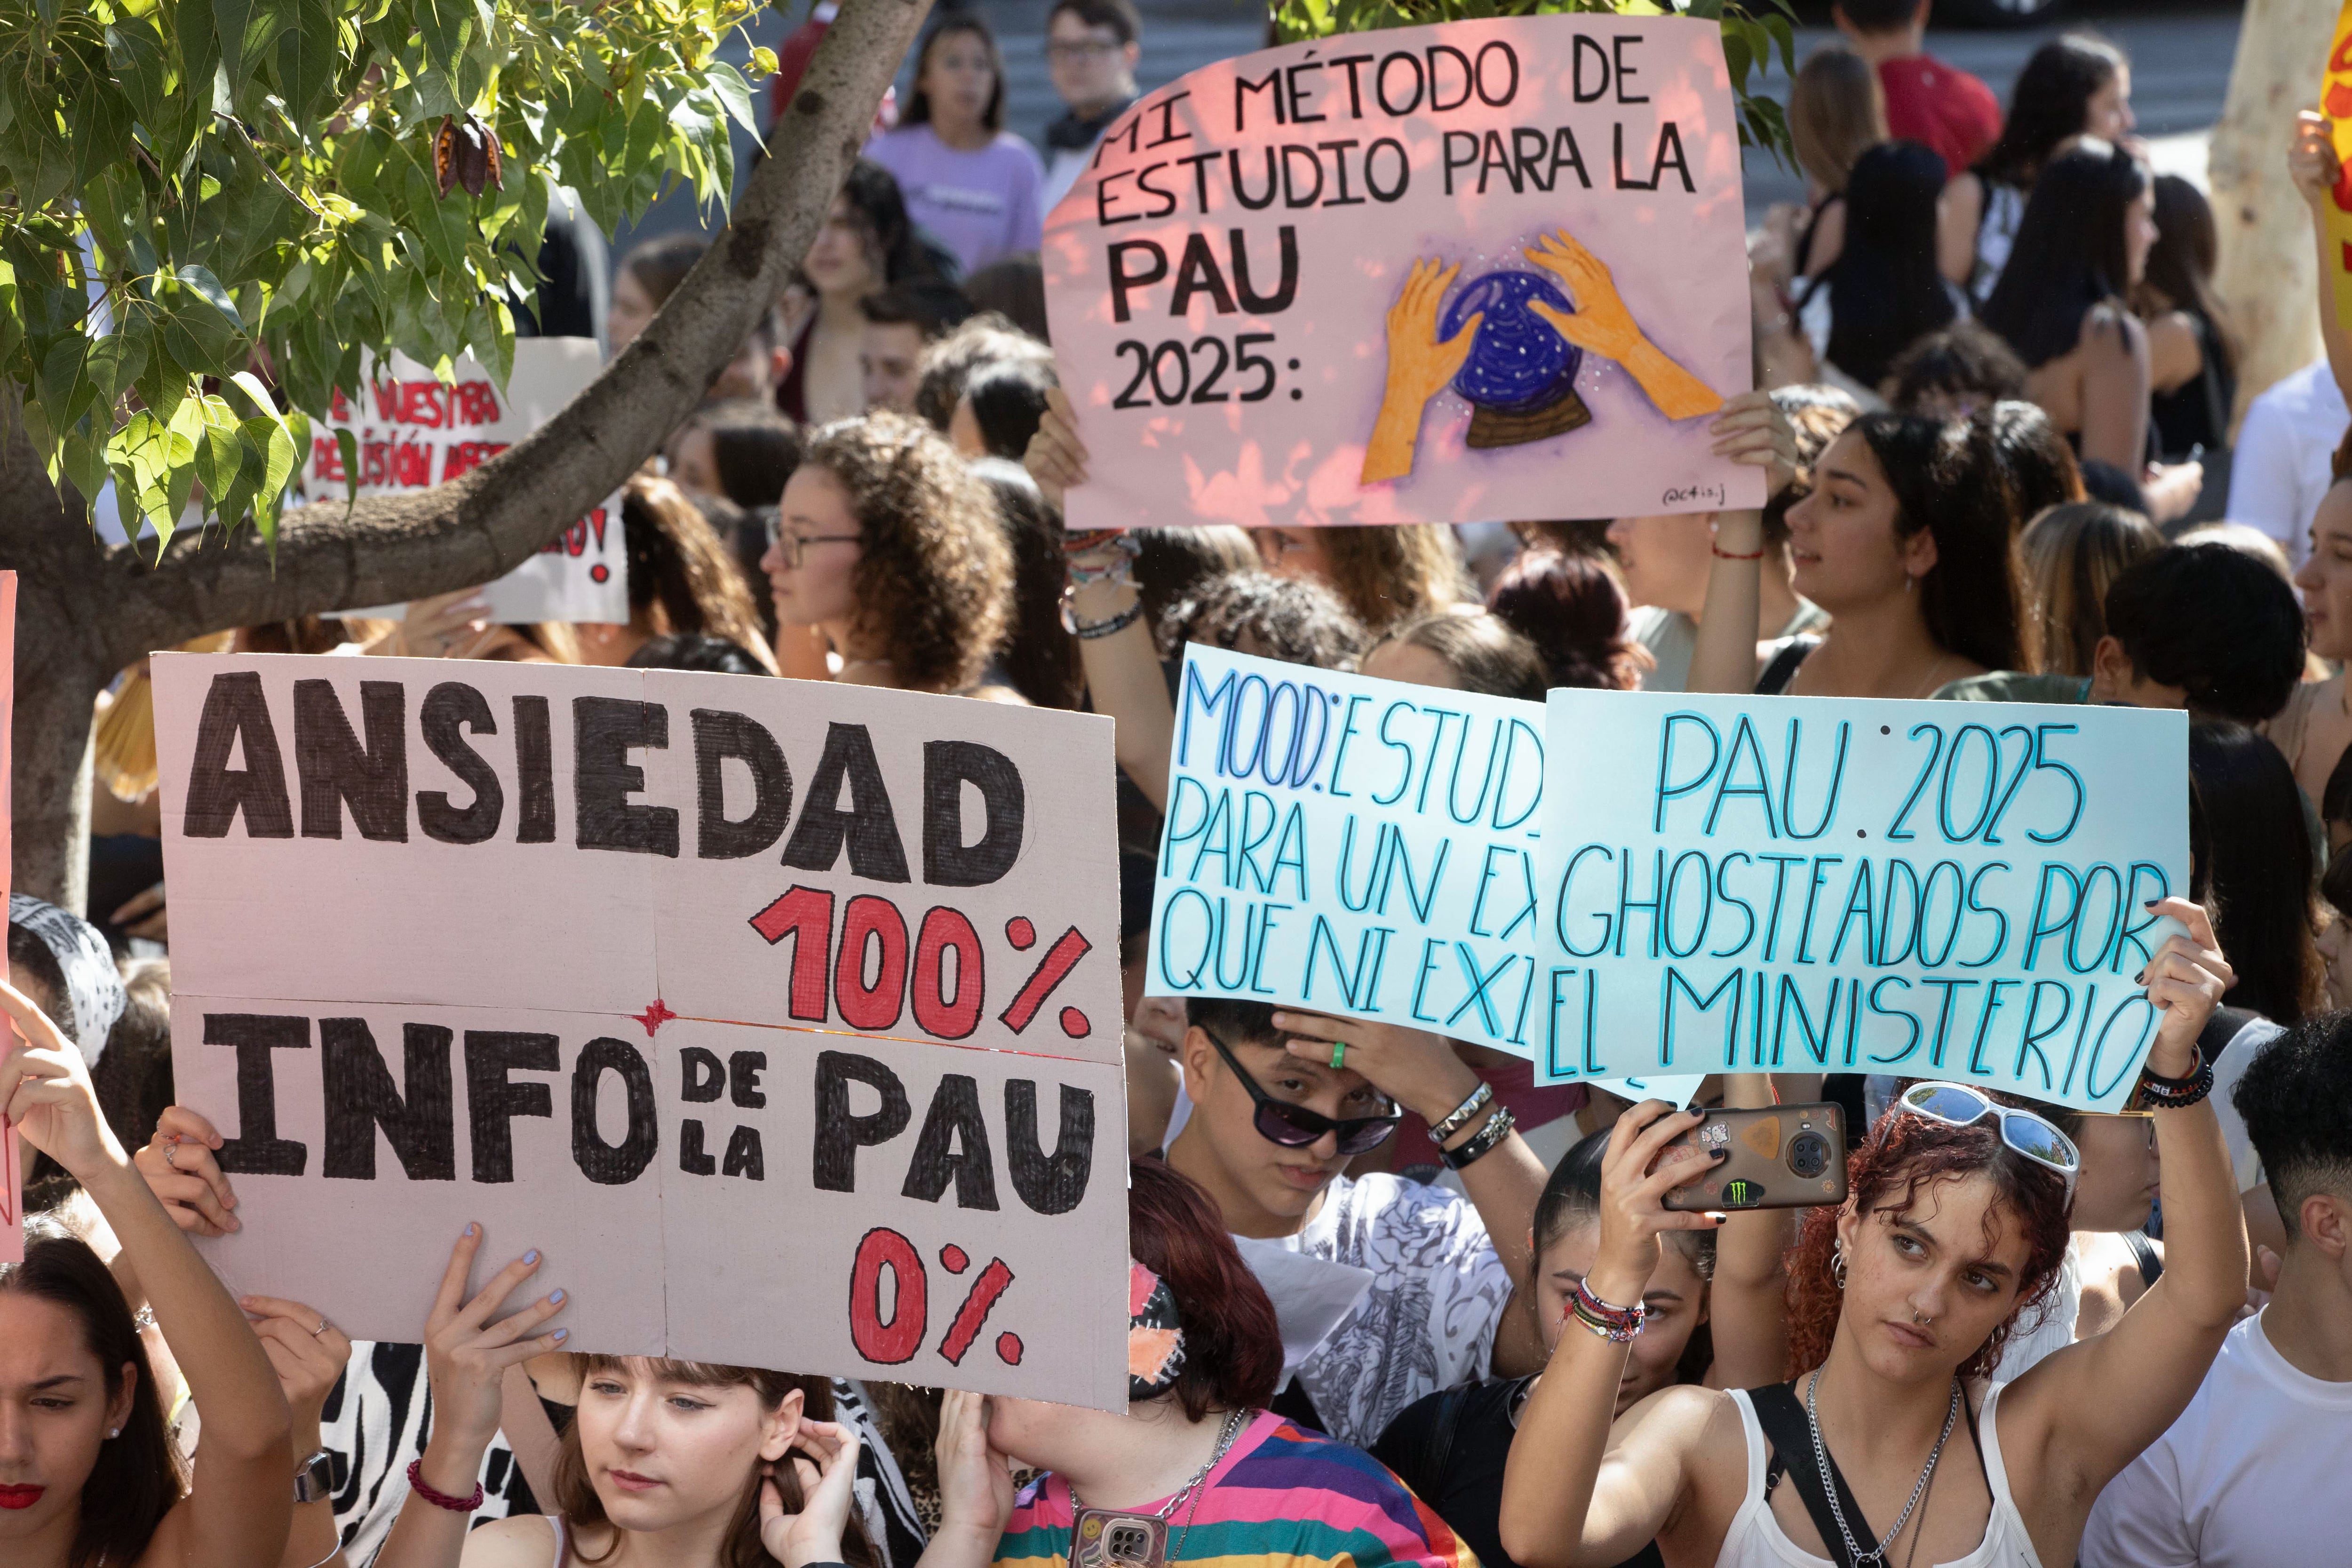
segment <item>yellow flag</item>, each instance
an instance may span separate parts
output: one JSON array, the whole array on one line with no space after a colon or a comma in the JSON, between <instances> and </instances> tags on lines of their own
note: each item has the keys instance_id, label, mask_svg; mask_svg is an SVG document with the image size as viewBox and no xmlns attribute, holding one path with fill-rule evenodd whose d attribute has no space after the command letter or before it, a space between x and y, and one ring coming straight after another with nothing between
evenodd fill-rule
<instances>
[{"instance_id":1,"label":"yellow flag","mask_svg":"<svg viewBox=\"0 0 2352 1568\"><path fill-rule=\"evenodd\" d=\"M2338 322L2352 330L2352 0L2346 0L2335 26L2322 87L2322 101L2341 172L2326 210L2326 245Z\"/></svg>"}]
</instances>

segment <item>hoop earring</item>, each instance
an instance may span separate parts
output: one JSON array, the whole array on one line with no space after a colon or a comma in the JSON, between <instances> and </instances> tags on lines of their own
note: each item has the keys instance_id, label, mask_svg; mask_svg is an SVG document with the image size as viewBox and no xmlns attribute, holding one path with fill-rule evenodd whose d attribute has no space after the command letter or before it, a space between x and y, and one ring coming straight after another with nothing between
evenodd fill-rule
<instances>
[{"instance_id":1,"label":"hoop earring","mask_svg":"<svg viewBox=\"0 0 2352 1568\"><path fill-rule=\"evenodd\" d=\"M1842 1241L1833 1241L1831 1270L1834 1285L1841 1292L1846 1288L1847 1275L1847 1265L1843 1254Z\"/></svg>"}]
</instances>

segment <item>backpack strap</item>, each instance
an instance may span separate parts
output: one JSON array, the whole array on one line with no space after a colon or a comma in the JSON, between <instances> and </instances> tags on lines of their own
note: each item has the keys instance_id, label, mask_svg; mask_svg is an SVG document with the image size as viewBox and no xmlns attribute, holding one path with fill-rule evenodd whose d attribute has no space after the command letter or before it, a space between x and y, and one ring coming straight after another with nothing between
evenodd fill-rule
<instances>
[{"instance_id":1,"label":"backpack strap","mask_svg":"<svg viewBox=\"0 0 2352 1568\"><path fill-rule=\"evenodd\" d=\"M1441 1394L1433 1419L1424 1433L1420 1458L1420 1472L1430 1490L1431 1499L1442 1494L1465 1405L1479 1385L1474 1384L1455 1387Z\"/></svg>"},{"instance_id":2,"label":"backpack strap","mask_svg":"<svg viewBox=\"0 0 2352 1568\"><path fill-rule=\"evenodd\" d=\"M1760 1429L1773 1450L1775 1465L1784 1466L1832 1560L1841 1568L1854 1568L1815 1459L1809 1426L1792 1383L1747 1391ZM1829 1482L1835 1485L1848 1524L1874 1545L1877 1541L1832 1459Z\"/></svg>"}]
</instances>

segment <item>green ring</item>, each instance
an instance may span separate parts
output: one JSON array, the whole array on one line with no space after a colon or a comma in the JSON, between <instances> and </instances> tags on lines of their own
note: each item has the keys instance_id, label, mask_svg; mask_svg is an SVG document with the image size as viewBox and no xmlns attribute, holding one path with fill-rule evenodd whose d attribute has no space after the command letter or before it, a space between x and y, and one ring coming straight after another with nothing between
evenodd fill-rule
<instances>
[{"instance_id":1,"label":"green ring","mask_svg":"<svg viewBox=\"0 0 2352 1568\"><path fill-rule=\"evenodd\" d=\"M1342 1069L1344 1065L1344 1053L1347 1047L1345 1042L1335 1041L1329 1065L1334 1069Z\"/></svg>"}]
</instances>

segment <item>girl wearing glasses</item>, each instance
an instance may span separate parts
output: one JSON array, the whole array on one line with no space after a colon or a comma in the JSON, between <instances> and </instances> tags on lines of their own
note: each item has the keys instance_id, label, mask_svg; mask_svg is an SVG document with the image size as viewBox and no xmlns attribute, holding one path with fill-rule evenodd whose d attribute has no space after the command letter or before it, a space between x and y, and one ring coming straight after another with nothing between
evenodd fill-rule
<instances>
[{"instance_id":1,"label":"girl wearing glasses","mask_svg":"<svg viewBox=\"0 0 2352 1568\"><path fill-rule=\"evenodd\" d=\"M2184 924L2144 971L2148 999L2160 1012L2142 1081L2167 1172L2168 1258L2164 1275L2109 1332L2061 1350L2011 1384L1979 1388L2014 1327L2053 1289L2081 1161L2071 1141L2041 1115L2003 1107L1968 1085L1921 1082L1907 1089L1850 1159L1847 1203L1808 1211L1789 1269L1790 1384L1729 1394L1681 1386L1660 1391L1611 1423L1629 1343L1642 1328L1639 1300L1665 1231L1714 1226L1714 1216L1663 1209L1663 1194L1705 1169L1696 1161L1649 1170L1665 1143L1701 1120L1651 1105L1620 1121L1603 1172L1600 1252L1570 1304L1571 1322L1528 1405L1507 1472L1500 1524L1504 1548L1530 1568L1615 1563L1654 1537L1668 1568L1919 1563L1956 1568L2034 1568L2074 1562L2090 1507L2108 1480L2169 1426L2191 1397L2242 1303L2247 1258L2228 1158L2195 1042L2232 974L2201 908L2172 899L2154 906Z\"/></svg>"},{"instance_id":2,"label":"girl wearing glasses","mask_svg":"<svg viewBox=\"0 0 2352 1568\"><path fill-rule=\"evenodd\" d=\"M820 627L840 662L836 679L852 683L953 694L978 686L1008 624L1013 591L1013 560L991 491L929 426L902 415L878 412L823 426L814 434L782 498L761 566L767 573L782 626Z\"/></svg>"}]
</instances>

